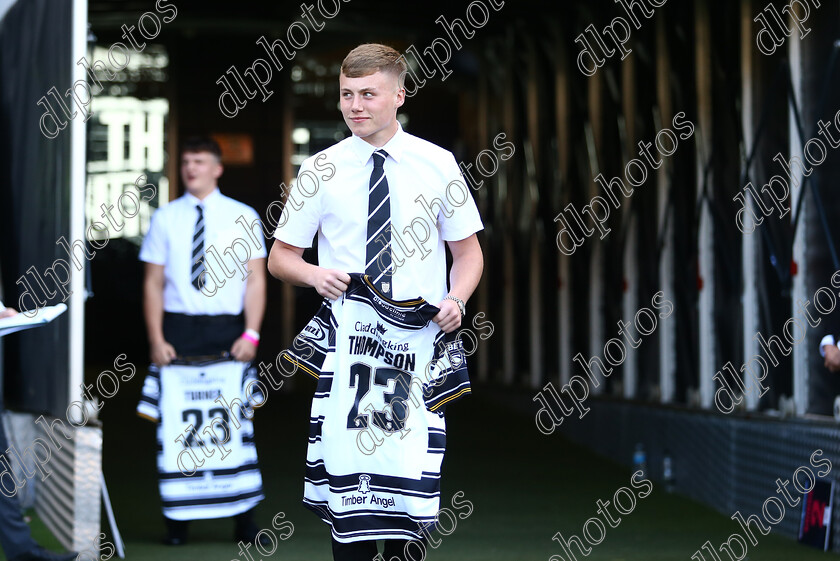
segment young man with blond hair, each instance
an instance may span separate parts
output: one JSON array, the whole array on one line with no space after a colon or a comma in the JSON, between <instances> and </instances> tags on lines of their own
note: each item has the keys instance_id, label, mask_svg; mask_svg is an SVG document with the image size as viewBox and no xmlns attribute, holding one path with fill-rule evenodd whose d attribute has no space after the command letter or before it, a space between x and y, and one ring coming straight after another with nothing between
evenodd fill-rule
<instances>
[{"instance_id":1,"label":"young man with blond hair","mask_svg":"<svg viewBox=\"0 0 840 561\"><path fill-rule=\"evenodd\" d=\"M366 302L384 303L384 307L370 312L383 318L367 339L393 351L387 339L398 330L388 325L386 314L410 303L429 303L432 333L450 333L460 327L466 303L480 281L484 259L475 233L484 227L452 153L403 131L395 115L405 100L404 77L407 67L399 52L385 45L365 44L354 48L344 59L339 77L341 113L352 135L302 163L298 184L291 190L287 220L277 229L268 264L271 275L297 286L314 288L329 306L339 307L350 285L355 294L359 277L355 275L352 287L350 273L366 274ZM349 342L337 337L332 365L337 365L328 389L321 393L321 381L312 405L326 393L333 396L323 420L316 418L315 439L310 438L304 502L332 527L333 553L336 561L379 559L375 539L385 540L384 560L425 558L424 535L433 527L440 496L439 468L443 449L423 443L422 451L400 449L409 445L394 435L370 456L336 460L339 448L353 454L359 432L367 427L367 416L358 413L373 406L375 418L388 398L396 394L394 375L411 376L416 372L380 366L366 394L356 361L346 373L341 357L360 353L352 335ZM419 411L407 416L423 435L443 430L429 427L442 419L442 412ZM428 471L416 480L404 476L412 460L428 461L426 454L435 455ZM318 266L306 262L301 256L318 234ZM314 173L319 178L316 191L301 178ZM453 255L447 290L446 246ZM355 470L347 466L371 465L378 460L378 469ZM343 316L344 328L360 323ZM349 401L346 405L336 395L343 391ZM317 173L332 165L332 173Z\"/></svg>"}]
</instances>

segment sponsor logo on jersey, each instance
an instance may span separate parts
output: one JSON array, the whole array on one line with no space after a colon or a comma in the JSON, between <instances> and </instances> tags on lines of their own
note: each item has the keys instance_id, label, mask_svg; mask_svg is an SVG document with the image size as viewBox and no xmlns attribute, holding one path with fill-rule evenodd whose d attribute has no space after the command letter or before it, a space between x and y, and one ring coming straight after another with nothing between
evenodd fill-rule
<instances>
[{"instance_id":1,"label":"sponsor logo on jersey","mask_svg":"<svg viewBox=\"0 0 840 561\"><path fill-rule=\"evenodd\" d=\"M460 339L455 341L447 343L445 349L453 368L459 368L463 364L464 360L463 342Z\"/></svg>"},{"instance_id":2,"label":"sponsor logo on jersey","mask_svg":"<svg viewBox=\"0 0 840 561\"><path fill-rule=\"evenodd\" d=\"M398 343L394 343L382 337L386 332L388 330L379 322L375 325L372 323L362 323L361 321L357 321L354 325L355 331L361 333L368 333L375 337L386 350L397 351L407 351L409 348L409 342Z\"/></svg>"},{"instance_id":3,"label":"sponsor logo on jersey","mask_svg":"<svg viewBox=\"0 0 840 561\"><path fill-rule=\"evenodd\" d=\"M377 296L373 295L373 300L378 307L385 311L391 316L400 320L405 320L406 316L406 313L401 311L397 308L389 304Z\"/></svg>"},{"instance_id":4,"label":"sponsor logo on jersey","mask_svg":"<svg viewBox=\"0 0 840 561\"><path fill-rule=\"evenodd\" d=\"M314 320L313 320L304 327L303 331L307 338L318 340L325 340L325 332L322 326Z\"/></svg>"},{"instance_id":5,"label":"sponsor logo on jersey","mask_svg":"<svg viewBox=\"0 0 840 561\"><path fill-rule=\"evenodd\" d=\"M377 504L385 508L391 507L395 507L395 501L393 497L387 499L380 497L375 496L377 495L371 495L371 505L375 505Z\"/></svg>"},{"instance_id":6,"label":"sponsor logo on jersey","mask_svg":"<svg viewBox=\"0 0 840 561\"><path fill-rule=\"evenodd\" d=\"M342 506L355 505L367 505L370 498L369 506L377 505L384 508L395 507L395 500L393 497L389 498L379 497L372 493L370 487L370 476L366 474L359 475L359 485L356 492L361 494L361 496L352 495L341 495L341 502ZM368 498L367 493L371 494Z\"/></svg>"}]
</instances>

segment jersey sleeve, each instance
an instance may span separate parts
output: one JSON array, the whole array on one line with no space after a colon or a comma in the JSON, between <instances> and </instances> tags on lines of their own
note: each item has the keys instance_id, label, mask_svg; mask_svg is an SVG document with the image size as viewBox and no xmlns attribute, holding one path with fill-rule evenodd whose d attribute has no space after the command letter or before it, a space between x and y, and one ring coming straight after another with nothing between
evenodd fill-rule
<instances>
[{"instance_id":1,"label":"jersey sleeve","mask_svg":"<svg viewBox=\"0 0 840 561\"><path fill-rule=\"evenodd\" d=\"M424 395L426 406L429 411L442 413L448 405L471 393L471 387L468 375L465 352L463 346L463 341L453 332L438 337L435 344L434 362L429 369L429 376L424 386Z\"/></svg>"},{"instance_id":2,"label":"jersey sleeve","mask_svg":"<svg viewBox=\"0 0 840 561\"><path fill-rule=\"evenodd\" d=\"M167 238L165 230L165 221L163 216L162 209L158 209L152 216L150 227L143 241L139 255L139 260L145 262L160 265L165 265L168 257Z\"/></svg>"},{"instance_id":3,"label":"jersey sleeve","mask_svg":"<svg viewBox=\"0 0 840 561\"><path fill-rule=\"evenodd\" d=\"M298 335L294 338L292 346L280 353L281 361L292 368L291 374L300 369L317 380L320 376L327 354L335 351L337 322L333 313L331 301L326 298L316 314ZM284 375L291 372L284 367Z\"/></svg>"},{"instance_id":4,"label":"jersey sleeve","mask_svg":"<svg viewBox=\"0 0 840 561\"><path fill-rule=\"evenodd\" d=\"M447 161L444 166L446 180L445 195L448 207L453 211L448 218L441 210L438 217L440 226L441 238L446 241L460 241L483 229L483 224L471 192L469 185L462 175L452 154L448 153Z\"/></svg>"},{"instance_id":5,"label":"jersey sleeve","mask_svg":"<svg viewBox=\"0 0 840 561\"><path fill-rule=\"evenodd\" d=\"M304 175L310 176L314 174L313 169L314 156L304 161L300 169L295 183L290 190L274 233L274 238L292 246L300 248L312 248L313 239L320 226L321 210L321 188L313 194L302 194L300 185L301 179Z\"/></svg>"},{"instance_id":6,"label":"jersey sleeve","mask_svg":"<svg viewBox=\"0 0 840 561\"><path fill-rule=\"evenodd\" d=\"M149 372L144 381L141 398L137 407L136 413L141 417L157 423L160 419L160 372L158 366L152 365L149 368Z\"/></svg>"}]
</instances>

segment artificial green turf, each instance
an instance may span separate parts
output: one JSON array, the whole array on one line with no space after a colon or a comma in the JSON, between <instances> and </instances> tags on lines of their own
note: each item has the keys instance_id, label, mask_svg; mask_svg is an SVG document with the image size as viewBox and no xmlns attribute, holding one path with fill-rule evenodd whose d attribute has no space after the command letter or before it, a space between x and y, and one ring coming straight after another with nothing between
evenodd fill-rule
<instances>
[{"instance_id":1,"label":"artificial green turf","mask_svg":"<svg viewBox=\"0 0 840 561\"><path fill-rule=\"evenodd\" d=\"M617 488L630 484L630 472L564 440L559 434L544 437L535 429L532 416L498 408L482 398L480 386L474 395L454 405L447 415L448 449L443 468L441 505L450 507L453 494L461 490L474 509L468 518L458 520L456 530L428 555L430 561L495 561L546 560L563 552L551 538L556 532L581 536L582 525L591 517L597 517L597 499L611 500ZM142 375L105 404L101 416L105 424L104 470L129 560L225 561L243 558L233 541L231 520L198 521L191 524L189 545L175 548L160 545L163 529L156 486L153 425L134 416ZM269 528L272 517L281 510L294 525L294 534L281 543L270 559L294 561L332 560L327 526L301 505L309 404L312 386L301 379L295 392L272 394L255 419L257 447L262 467L267 499L257 509L257 523ZM740 528L721 514L688 499L666 494L657 485L649 496L638 500L634 511L623 517L617 528L606 528L606 538L585 557L576 551L577 559L624 561L688 560L707 539L717 546ZM773 534L759 537L758 546L749 548L748 560L782 561L826 559L827 554ZM254 561L270 558L254 555ZM109 541L113 541L104 521Z\"/></svg>"}]
</instances>

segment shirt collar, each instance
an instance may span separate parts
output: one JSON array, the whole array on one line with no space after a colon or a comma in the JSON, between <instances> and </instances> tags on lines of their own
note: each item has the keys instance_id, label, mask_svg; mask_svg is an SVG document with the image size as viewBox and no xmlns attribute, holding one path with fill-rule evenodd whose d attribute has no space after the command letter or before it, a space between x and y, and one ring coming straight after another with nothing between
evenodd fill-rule
<instances>
[{"instance_id":1,"label":"shirt collar","mask_svg":"<svg viewBox=\"0 0 840 561\"><path fill-rule=\"evenodd\" d=\"M404 132L399 122L397 122L398 128L395 134L385 145L380 148L375 147L358 136L353 135L350 140L350 148L360 163L364 165L371 159L374 151L381 149L385 150L398 164L404 151L407 138L407 133Z\"/></svg>"},{"instance_id":2,"label":"shirt collar","mask_svg":"<svg viewBox=\"0 0 840 561\"><path fill-rule=\"evenodd\" d=\"M210 205L214 204L214 201L218 199L221 195L220 190L216 186L213 191L207 196L203 199L199 199L190 193L185 191L184 196L189 203L193 206L197 205L201 205L206 208Z\"/></svg>"}]
</instances>

